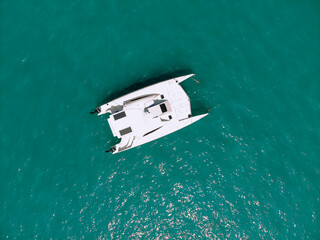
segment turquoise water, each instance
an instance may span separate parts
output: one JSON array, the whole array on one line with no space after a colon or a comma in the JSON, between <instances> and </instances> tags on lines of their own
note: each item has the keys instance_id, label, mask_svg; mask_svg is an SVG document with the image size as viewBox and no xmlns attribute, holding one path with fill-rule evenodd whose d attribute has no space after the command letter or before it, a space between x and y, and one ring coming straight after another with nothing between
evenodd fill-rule
<instances>
[{"instance_id":1,"label":"turquoise water","mask_svg":"<svg viewBox=\"0 0 320 240\"><path fill-rule=\"evenodd\" d=\"M320 5L318 1L247 1L186 1L79 1L50 1L0 0L0 7L0 239L293 239L320 239L320 50ZM199 122L159 140L116 155L104 153L115 142L106 120L107 116L98 117L89 114L93 109L111 98L145 85L187 73L195 73L199 84L190 79L182 84L190 97L194 115L210 111L210 115Z\"/></svg>"}]
</instances>

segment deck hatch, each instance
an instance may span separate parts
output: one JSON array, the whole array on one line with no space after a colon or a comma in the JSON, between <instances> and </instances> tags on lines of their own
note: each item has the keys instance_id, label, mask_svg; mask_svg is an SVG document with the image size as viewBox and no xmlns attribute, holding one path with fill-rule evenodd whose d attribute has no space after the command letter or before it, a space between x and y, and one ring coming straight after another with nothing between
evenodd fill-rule
<instances>
[{"instance_id":1,"label":"deck hatch","mask_svg":"<svg viewBox=\"0 0 320 240\"><path fill-rule=\"evenodd\" d=\"M131 127L128 127L119 131L121 136L128 134L128 133L132 132L132 131Z\"/></svg>"},{"instance_id":2,"label":"deck hatch","mask_svg":"<svg viewBox=\"0 0 320 240\"><path fill-rule=\"evenodd\" d=\"M167 109L165 104L164 103L160 105L160 106L162 113L168 112L167 111Z\"/></svg>"},{"instance_id":3,"label":"deck hatch","mask_svg":"<svg viewBox=\"0 0 320 240\"><path fill-rule=\"evenodd\" d=\"M124 111L119 113L118 113L114 115L113 114L114 120L122 119L120 118L126 117L126 115Z\"/></svg>"}]
</instances>

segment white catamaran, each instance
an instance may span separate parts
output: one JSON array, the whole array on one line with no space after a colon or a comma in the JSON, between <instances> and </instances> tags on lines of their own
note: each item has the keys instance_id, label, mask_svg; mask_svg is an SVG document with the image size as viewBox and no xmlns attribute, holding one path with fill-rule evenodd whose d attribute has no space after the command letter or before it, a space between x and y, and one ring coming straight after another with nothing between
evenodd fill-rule
<instances>
[{"instance_id":1,"label":"white catamaran","mask_svg":"<svg viewBox=\"0 0 320 240\"><path fill-rule=\"evenodd\" d=\"M113 154L127 150L162 137L185 127L205 117L208 113L192 117L191 110L190 100L188 96L180 85L181 82L195 75L190 74L161 82L138 90L109 102L95 109L95 113L99 115L110 113L108 120L111 129L114 136L122 140L106 152L112 152Z\"/></svg>"}]
</instances>

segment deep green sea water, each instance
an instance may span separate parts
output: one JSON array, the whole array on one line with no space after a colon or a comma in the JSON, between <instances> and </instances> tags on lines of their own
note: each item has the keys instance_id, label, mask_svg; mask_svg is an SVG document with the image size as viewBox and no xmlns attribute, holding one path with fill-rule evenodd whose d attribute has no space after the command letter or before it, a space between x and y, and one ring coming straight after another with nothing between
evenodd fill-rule
<instances>
[{"instance_id":1,"label":"deep green sea water","mask_svg":"<svg viewBox=\"0 0 320 240\"><path fill-rule=\"evenodd\" d=\"M0 0L0 239L320 239L320 1L286 0L254 1L245 0L185 1L126 1L82 0L52 1ZM106 120L107 116L98 117L88 113L107 100L142 86L188 73L195 73L199 84L192 80L184 81L183 86L190 97L194 115L210 111L210 115L197 123L161 139L134 149L115 155L104 153L115 142Z\"/></svg>"}]
</instances>

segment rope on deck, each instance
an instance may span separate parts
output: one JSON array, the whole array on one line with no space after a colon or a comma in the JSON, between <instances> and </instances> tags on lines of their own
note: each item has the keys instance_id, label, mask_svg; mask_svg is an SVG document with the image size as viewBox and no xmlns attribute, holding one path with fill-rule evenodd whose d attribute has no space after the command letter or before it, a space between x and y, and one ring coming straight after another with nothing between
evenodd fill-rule
<instances>
[{"instance_id":1,"label":"rope on deck","mask_svg":"<svg viewBox=\"0 0 320 240\"><path fill-rule=\"evenodd\" d=\"M200 82L193 77L191 77L195 82L199 84Z\"/></svg>"}]
</instances>

